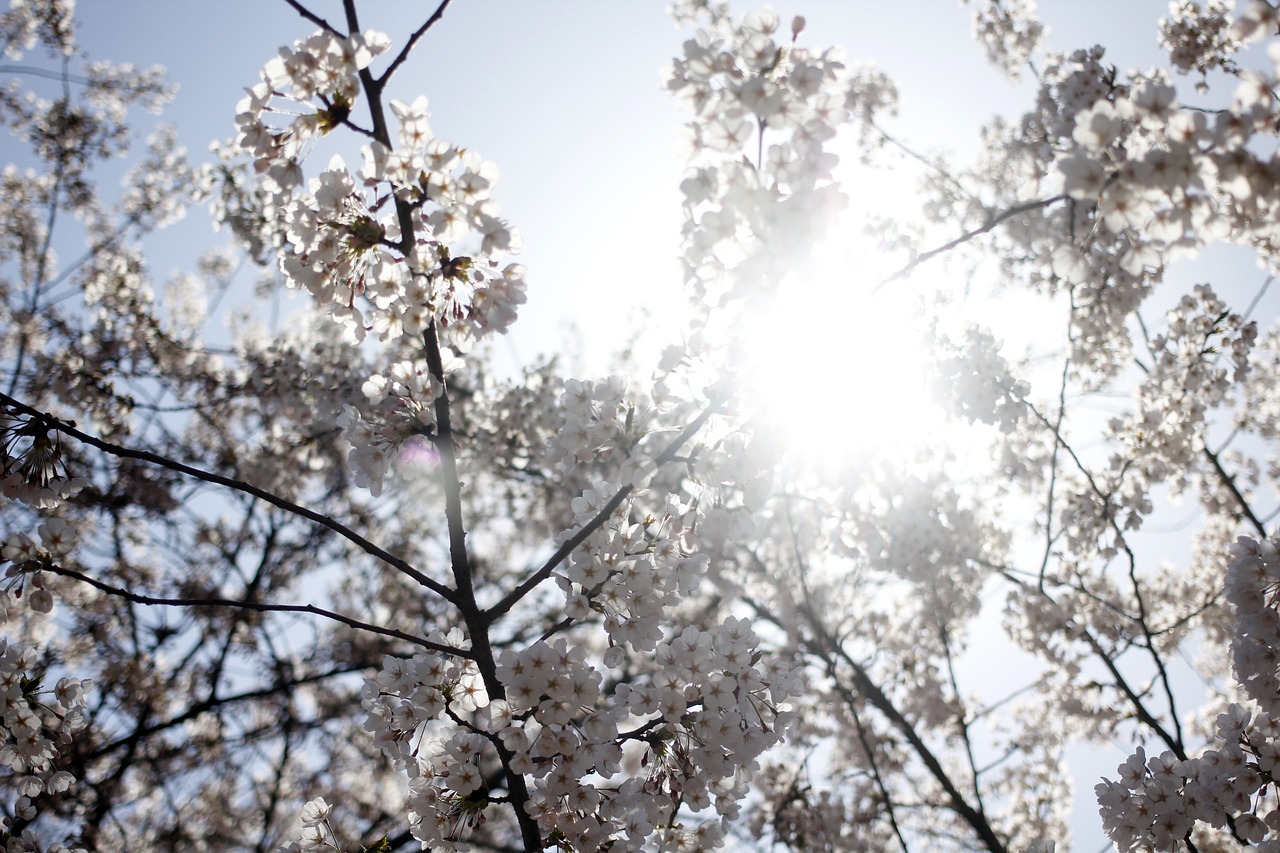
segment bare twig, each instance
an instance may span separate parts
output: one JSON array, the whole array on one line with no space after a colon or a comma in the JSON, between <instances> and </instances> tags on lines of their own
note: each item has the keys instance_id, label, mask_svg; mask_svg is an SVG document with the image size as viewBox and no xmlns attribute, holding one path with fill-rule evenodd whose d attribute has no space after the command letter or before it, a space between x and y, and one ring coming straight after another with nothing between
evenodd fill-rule
<instances>
[{"instance_id":1,"label":"bare twig","mask_svg":"<svg viewBox=\"0 0 1280 853\"><path fill-rule=\"evenodd\" d=\"M986 207L981 200L959 181L953 174L911 147L904 142L889 133L874 120L869 120L868 124L878 135L908 157L915 160L930 170L934 172L968 200L984 208Z\"/></svg>"},{"instance_id":2,"label":"bare twig","mask_svg":"<svg viewBox=\"0 0 1280 853\"><path fill-rule=\"evenodd\" d=\"M419 39L433 26L441 19L452 0L443 0L432 15L411 35L403 48L379 78L377 78L377 82L380 87L384 86L397 70L407 59Z\"/></svg>"}]
</instances>

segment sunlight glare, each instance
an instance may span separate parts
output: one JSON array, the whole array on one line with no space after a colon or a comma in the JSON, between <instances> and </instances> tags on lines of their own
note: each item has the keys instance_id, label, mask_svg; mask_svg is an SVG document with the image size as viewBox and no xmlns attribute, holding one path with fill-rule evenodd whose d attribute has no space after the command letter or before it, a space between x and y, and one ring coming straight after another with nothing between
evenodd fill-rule
<instances>
[{"instance_id":1,"label":"sunlight glare","mask_svg":"<svg viewBox=\"0 0 1280 853\"><path fill-rule=\"evenodd\" d=\"M875 250L866 239L845 239L838 245L830 240L780 284L773 304L756 309L745 322L740 341L752 390L747 392L757 416L788 456L823 466L856 464L880 457L904 459L943 427L943 415L933 401L928 370L927 324L916 295L922 292L915 284L900 282L879 288L883 276L874 261Z\"/></svg>"}]
</instances>

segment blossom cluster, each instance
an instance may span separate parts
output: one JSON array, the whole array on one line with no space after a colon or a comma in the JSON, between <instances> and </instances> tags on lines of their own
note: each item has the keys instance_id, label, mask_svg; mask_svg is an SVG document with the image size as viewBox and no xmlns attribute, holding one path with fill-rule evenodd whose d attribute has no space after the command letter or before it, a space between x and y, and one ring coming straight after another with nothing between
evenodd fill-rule
<instances>
[{"instance_id":1,"label":"blossom cluster","mask_svg":"<svg viewBox=\"0 0 1280 853\"><path fill-rule=\"evenodd\" d=\"M360 92L359 73L391 45L385 35L372 32L341 38L323 31L283 52L263 69L263 79L238 106L239 145L252 154L269 198L256 221L239 222L241 230L285 225L280 264L289 284L307 290L358 341L370 330L383 340L420 335L433 323L446 342L463 351L485 335L505 332L524 298L524 267L500 261L504 254L519 251L520 239L503 218L491 193L498 174L494 165L431 134L426 98L389 104L399 127L395 148L377 138L364 148L364 167L355 176L338 157L304 186L301 162L314 138L351 121L351 110ZM281 129L268 122L280 97L310 108ZM473 254L456 253L450 248L470 237L479 241ZM255 247L274 242L260 234L248 234ZM224 212L246 218L221 200Z\"/></svg>"},{"instance_id":2,"label":"blossom cluster","mask_svg":"<svg viewBox=\"0 0 1280 853\"><path fill-rule=\"evenodd\" d=\"M1148 344L1152 362L1137 393L1138 409L1126 417L1114 419L1110 427L1112 434L1128 440L1140 448L1141 467L1154 482L1168 479L1175 471L1192 469L1193 456L1202 449L1202 435L1208 411L1222 404L1249 373L1249 356L1257 336L1257 325L1230 311L1209 285L1197 285L1193 294L1184 295L1177 306L1166 315L1167 325L1163 332L1152 336Z\"/></svg>"},{"instance_id":3,"label":"blossom cluster","mask_svg":"<svg viewBox=\"0 0 1280 853\"><path fill-rule=\"evenodd\" d=\"M870 96L840 77L843 65L836 50L814 52L795 44L805 22L798 18L792 23L790 42L780 39L780 22L771 9L746 15L739 26L718 18L716 28L699 30L667 72L667 87L691 109L696 119L687 125L691 150L696 158L704 159L681 185L686 207L683 260L694 297L717 299L724 288L738 297L784 278L789 263L781 247L808 245L846 199L830 178L838 158L824 146Z\"/></svg>"},{"instance_id":4,"label":"blossom cluster","mask_svg":"<svg viewBox=\"0 0 1280 853\"><path fill-rule=\"evenodd\" d=\"M1134 409L1109 421L1108 432L1116 441L1108 478L1114 509L1108 512L1097 506L1100 497L1092 488L1070 498L1062 519L1080 545L1094 537L1104 541L1115 534L1114 522L1126 529L1136 529L1140 518L1153 510L1150 493L1155 484L1168 483L1177 493L1186 487L1204 449L1209 413L1224 402L1249 371L1249 356L1257 336L1256 325L1231 312L1209 285L1199 285L1166 315L1167 325L1162 333L1152 335L1148 343L1151 362L1135 392ZM1080 523L1080 519L1094 519L1094 530Z\"/></svg>"},{"instance_id":5,"label":"blossom cluster","mask_svg":"<svg viewBox=\"0 0 1280 853\"><path fill-rule=\"evenodd\" d=\"M622 849L639 850L647 836L663 825L678 829L681 810L699 812L713 805L722 821L734 819L757 756L780 740L793 715L784 703L795 690L794 672L783 660L760 658L757 638L747 622L729 617L711 631L688 628L655 646L656 670L644 682L621 683L610 697L599 696L599 673L581 666L581 652L562 643L539 643L520 652L504 653L498 664L516 722L501 733L504 744L519 756L528 756L527 769L537 781L530 806L548 838L562 837L574 849L596 849L611 840ZM711 823L692 831L700 846L708 847L723 828ZM614 777L638 762L646 770L619 783ZM583 677L568 677L576 669Z\"/></svg>"},{"instance_id":6,"label":"blossom cluster","mask_svg":"<svg viewBox=\"0 0 1280 853\"><path fill-rule=\"evenodd\" d=\"M965 330L962 341L956 342L942 336L936 343L937 359L932 363L934 395L937 399L946 401L958 414L971 422L976 421L996 425L1004 432L1010 432L1026 413L1026 399L1030 392L1029 383L1021 379L1015 379L1006 360L999 353L999 344L990 330L972 326Z\"/></svg>"},{"instance_id":7,"label":"blossom cluster","mask_svg":"<svg viewBox=\"0 0 1280 853\"><path fill-rule=\"evenodd\" d=\"M593 611L604 615L603 626L614 649L605 660L610 663L622 657L620 647L629 646L638 651L652 651L662 632L662 615L696 589L710 561L705 554L688 552L684 543L696 514L671 495L661 515L648 514L638 523L612 521L600 527L569 554L558 580L565 597L566 616L579 620L589 617ZM566 540L599 514L618 486L601 481L571 501L575 525L559 534L559 540Z\"/></svg>"},{"instance_id":8,"label":"blossom cluster","mask_svg":"<svg viewBox=\"0 0 1280 853\"><path fill-rule=\"evenodd\" d=\"M236 125L239 132L238 144L251 152L255 159L255 169L264 176L264 187L283 198L302 181L300 161L308 142L346 122L360 93L359 73L391 45L384 34L372 32L342 38L333 32L321 31L289 48L283 47L262 71L262 78L237 105ZM264 120L264 114L290 115L282 109L272 108L278 95L307 110L295 110L285 127L273 127Z\"/></svg>"},{"instance_id":9,"label":"blossom cluster","mask_svg":"<svg viewBox=\"0 0 1280 853\"><path fill-rule=\"evenodd\" d=\"M23 416L3 408L0 412L0 459L3 463L0 482L0 489L7 498L24 502L36 508L47 509L55 508L63 501L79 492L88 483L84 478L73 474L69 469L63 451L61 436L47 427L37 418Z\"/></svg>"},{"instance_id":10,"label":"blossom cluster","mask_svg":"<svg viewBox=\"0 0 1280 853\"><path fill-rule=\"evenodd\" d=\"M371 330L383 341L406 335L420 336L433 321L461 349L488 334L504 332L515 318L515 306L524 301L524 267L514 263L500 268L495 256L518 245L497 215L487 192L494 176L470 154L460 157L455 150L452 158L440 157L434 168L448 170L453 159L467 164L456 181L448 172L421 172L421 182L443 174L444 188L433 185L431 200L440 207L413 220L418 243L404 258L399 219L394 215L375 216L356 187L355 180L339 158L284 206L287 248L281 264L289 282L310 292L358 340ZM481 234L480 257L450 256L448 245L467 236L473 227ZM379 169L366 182L376 186L386 178ZM420 213L424 199L415 199L412 208ZM374 207L391 207L384 196Z\"/></svg>"},{"instance_id":11,"label":"blossom cluster","mask_svg":"<svg viewBox=\"0 0 1280 853\"><path fill-rule=\"evenodd\" d=\"M1280 552L1274 539L1257 541L1248 537L1240 537L1232 547L1225 588L1228 600L1234 608L1235 629L1232 645L1233 668L1237 679L1247 694L1266 713L1280 721L1280 667L1277 659L1280 654Z\"/></svg>"},{"instance_id":12,"label":"blossom cluster","mask_svg":"<svg viewBox=\"0 0 1280 853\"><path fill-rule=\"evenodd\" d=\"M17 797L4 803L5 810L24 822L34 819L37 811L35 803L42 795L55 796L65 794L75 783L74 775L58 767L61 754L69 746L72 736L86 725L83 713L86 692L91 688L91 682L70 677L61 678L51 691L43 687L43 668L37 648L10 642L6 637L0 637L0 763L18 776L10 789ZM8 850L41 850L33 836L25 832L20 836L10 836L11 825L7 818L0 826L0 838L9 841Z\"/></svg>"},{"instance_id":13,"label":"blossom cluster","mask_svg":"<svg viewBox=\"0 0 1280 853\"><path fill-rule=\"evenodd\" d=\"M18 531L9 535L0 548L0 560L9 564L0 583L0 624L7 621L10 607L25 596L27 608L40 613L48 613L53 609L54 600L42 577L42 568L70 553L75 545L75 529L59 517L48 517L40 524L38 530L39 544L26 532Z\"/></svg>"},{"instance_id":14,"label":"blossom cluster","mask_svg":"<svg viewBox=\"0 0 1280 853\"><path fill-rule=\"evenodd\" d=\"M643 684L621 684L610 695L603 692L601 672L588 661L586 649L559 638L500 653L497 674L506 698L492 698L471 662L424 651L407 660L388 657L381 672L365 687L366 727L396 766L409 771L410 826L416 838L435 849L455 849L468 829L482 823L488 802L485 781L498 765L535 780L527 809L538 821L544 836L570 849L597 849L608 844L635 851L661 826L674 833L682 810L699 812L714 804L719 818L733 819L756 757L779 740L793 714L784 703L795 690L795 674L787 664L761 661L759 641L747 622L730 617L712 631L688 628L653 647L657 667ZM705 823L689 832L707 846L722 830Z\"/></svg>"},{"instance_id":15,"label":"blossom cluster","mask_svg":"<svg viewBox=\"0 0 1280 853\"><path fill-rule=\"evenodd\" d=\"M406 770L412 779L424 774L448 776L450 767L454 767L453 785L458 793L467 794L476 788L470 774L463 772L456 760L450 760L435 773L432 761L440 756L422 751L419 737L421 724L437 719L448 711L452 717L467 717L490 704L486 691L473 661L454 659L437 652L420 652L408 660L386 656L382 669L373 680L366 680L363 704L368 713L365 726L399 769ZM463 775L469 776L467 781L459 781Z\"/></svg>"},{"instance_id":16,"label":"blossom cluster","mask_svg":"<svg viewBox=\"0 0 1280 853\"><path fill-rule=\"evenodd\" d=\"M1223 0L1208 0L1207 4L1187 0L1174 0L1170 5L1170 15L1160 20L1160 44L1168 50L1171 62L1179 72L1184 74L1194 72L1204 75L1215 69L1232 67L1232 57L1241 48L1241 42L1233 22L1233 4Z\"/></svg>"},{"instance_id":17,"label":"blossom cluster","mask_svg":"<svg viewBox=\"0 0 1280 853\"><path fill-rule=\"evenodd\" d=\"M1280 756L1280 681L1277 677L1277 657L1280 643L1280 552L1272 539L1260 541L1241 536L1231 549L1225 585L1226 596L1235 611L1231 658L1236 679L1259 711L1233 703L1217 718L1216 745L1193 758L1181 759L1170 751L1148 759L1140 746L1118 769L1119 780L1104 780L1096 787L1105 830L1123 853L1132 850L1176 851L1192 831L1226 833L1264 853L1280 850Z\"/></svg>"},{"instance_id":18,"label":"blossom cluster","mask_svg":"<svg viewBox=\"0 0 1280 853\"><path fill-rule=\"evenodd\" d=\"M1123 318L1132 315L1169 262L1220 238L1264 248L1275 244L1274 211L1278 202L1269 164L1273 120L1275 67L1263 72L1242 71L1229 107L1213 113L1183 106L1167 73L1159 69L1136 75L1122 84L1097 50L1065 56L1045 72L1051 82L1037 133L1063 143L1053 162L1061 190L1092 217L1070 227L1083 228L1078 239L1055 250L1051 261L1054 277L1072 287L1079 310L1074 315L1073 340L1083 363L1117 366L1124 362ZM1201 38L1240 38L1247 28L1251 40L1263 35L1264 27L1242 27L1272 8L1266 4L1252 4L1229 32L1206 22L1194 33ZM1191 38L1189 29L1170 47L1176 51ZM1272 66L1280 56L1272 47Z\"/></svg>"},{"instance_id":19,"label":"blossom cluster","mask_svg":"<svg viewBox=\"0 0 1280 853\"><path fill-rule=\"evenodd\" d=\"M1274 439L1280 436L1280 329L1273 327L1258 336L1250 361L1250 374L1252 381L1245 387L1237 390L1241 404L1236 421L1248 431L1265 439Z\"/></svg>"},{"instance_id":20,"label":"blossom cluster","mask_svg":"<svg viewBox=\"0 0 1280 853\"><path fill-rule=\"evenodd\" d=\"M619 444L635 443L634 407L628 405L625 380L618 376L611 376L600 381L565 379L559 400L559 413L563 421L556 433L549 438L543 454L546 461L567 474L582 463L601 458L600 454ZM628 436L629 423L633 434Z\"/></svg>"},{"instance_id":21,"label":"blossom cluster","mask_svg":"<svg viewBox=\"0 0 1280 853\"><path fill-rule=\"evenodd\" d=\"M381 494L384 480L409 436L429 437L434 434L436 419L434 403L445 392L442 386L422 362L401 361L390 365L386 375L375 373L360 388L369 406L365 410L346 404L337 420L349 445L348 464L355 476L357 485L369 489L374 497Z\"/></svg>"},{"instance_id":22,"label":"blossom cluster","mask_svg":"<svg viewBox=\"0 0 1280 853\"><path fill-rule=\"evenodd\" d=\"M280 848L280 853L318 853L322 851L340 849L337 843L336 835L328 819L331 807L323 797L316 797L306 802L302 808L299 820L302 826L296 834L296 838Z\"/></svg>"},{"instance_id":23,"label":"blossom cluster","mask_svg":"<svg viewBox=\"0 0 1280 853\"><path fill-rule=\"evenodd\" d=\"M1028 65L1032 55L1039 46L1044 34L1044 26L1034 17L1034 0L984 0L980 7L973 11L974 36L984 47L991 62L1015 80L1019 78L1021 70ZM967 5L974 0L965 0Z\"/></svg>"},{"instance_id":24,"label":"blossom cluster","mask_svg":"<svg viewBox=\"0 0 1280 853\"><path fill-rule=\"evenodd\" d=\"M1234 703L1217 720L1218 747L1204 750L1198 757L1181 760L1170 750L1149 758L1141 746L1117 768L1118 780L1103 780L1096 788L1104 829L1119 851L1177 851L1192 833L1231 837L1249 844L1260 853L1280 851L1280 803L1265 794L1280 782L1280 724L1264 712L1254 717L1248 709Z\"/></svg>"},{"instance_id":25,"label":"blossom cluster","mask_svg":"<svg viewBox=\"0 0 1280 853\"><path fill-rule=\"evenodd\" d=\"M10 9L0 16L0 39L5 55L9 60L18 61L40 41L56 47L62 54L69 54L72 49L71 31L75 0L58 0L48 3L47 12L28 0L12 0Z\"/></svg>"}]
</instances>

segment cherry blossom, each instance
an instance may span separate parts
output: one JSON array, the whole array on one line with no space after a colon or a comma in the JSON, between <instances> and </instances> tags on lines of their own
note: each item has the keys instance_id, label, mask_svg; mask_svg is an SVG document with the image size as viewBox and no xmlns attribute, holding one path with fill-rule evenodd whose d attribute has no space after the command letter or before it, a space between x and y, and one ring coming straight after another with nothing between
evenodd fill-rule
<instances>
[{"instance_id":1,"label":"cherry blossom","mask_svg":"<svg viewBox=\"0 0 1280 853\"><path fill-rule=\"evenodd\" d=\"M1031 94L1025 112L990 119L969 162L920 150L894 123L911 105L888 74L831 46L807 19L707 0L678 0L669 11L683 28L661 82L683 111L689 168L678 184L684 303L657 306L680 329L656 356L636 350L592 374L569 372L552 352L507 371L491 355L540 273L516 262L522 237L501 211L499 165L443 137L404 63L449 33L448 2L392 35L361 28L356 0L330 20L294 1L299 26L232 107L237 136L193 157L172 127L135 139L136 108L159 109L174 91L160 71L89 60L77 44L72 2L14 0L0 19L4 115L24 158L0 170L0 425L5 501L0 517L0 765L5 849L566 850L857 849L1043 851L1072 846L1070 762L1079 746L1121 745L1122 763L1094 789L1104 831L1121 850L1277 849L1277 506L1280 340L1267 292L1277 263L1278 9L1271 3L1175 2L1154 29L1168 58L1152 69L1117 70L1101 46L1055 52L1030 0L973 2L975 48ZM890 273L867 289L922 290L926 264L953 279L926 307L928 395L940 404L939 441L853 463L824 446L803 464L773 417L786 395L762 393L759 352L792 371L831 372L822 394L839 395L849 369L895 371L896 341L862 365L804 363L805 327L776 308L791 299L812 317L833 304L806 266L815 246L849 226L871 234ZM146 239L204 205L226 240L166 279L152 271ZM919 220L881 216L852 162L920 179ZM1259 261L1258 282L1184 280L1179 263L1228 244ZM998 310L965 313L971 287L994 305L1016 293L1044 309L1044 328ZM261 309L289 288L306 304L276 323ZM878 399L845 417L894 417ZM1186 533L1173 548L1155 544L1170 521Z\"/></svg>"}]
</instances>

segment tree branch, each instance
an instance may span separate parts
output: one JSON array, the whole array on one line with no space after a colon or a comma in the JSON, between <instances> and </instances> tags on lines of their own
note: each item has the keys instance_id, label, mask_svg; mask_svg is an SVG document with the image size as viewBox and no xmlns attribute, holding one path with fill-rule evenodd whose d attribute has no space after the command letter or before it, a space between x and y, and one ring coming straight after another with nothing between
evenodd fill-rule
<instances>
[{"instance_id":1,"label":"tree branch","mask_svg":"<svg viewBox=\"0 0 1280 853\"><path fill-rule=\"evenodd\" d=\"M446 520L449 538L450 563L459 602L465 608L475 610L473 579L467 546L462 504L462 484L458 475L457 448L453 434L450 403L436 325L434 319L423 334L429 372L440 384L441 390L434 402L436 429L433 442L439 454L441 476L445 497Z\"/></svg>"},{"instance_id":2,"label":"tree branch","mask_svg":"<svg viewBox=\"0 0 1280 853\"><path fill-rule=\"evenodd\" d=\"M1005 221L1021 214L1051 206L1069 197L1061 194L1055 196L1018 205L992 217L983 225L965 233L942 245L918 254L902 268L879 283L873 292L877 292L888 284L906 277L918 266L975 238L991 231Z\"/></svg>"},{"instance_id":3,"label":"tree branch","mask_svg":"<svg viewBox=\"0 0 1280 853\"><path fill-rule=\"evenodd\" d=\"M1239 489L1234 478L1227 472L1222 464L1218 454L1211 450L1206 445L1202 451L1217 474L1221 483L1231 494L1239 506L1239 516L1249 521L1260 538L1267 538L1268 534L1264 524L1253 511L1251 506Z\"/></svg>"},{"instance_id":4,"label":"tree branch","mask_svg":"<svg viewBox=\"0 0 1280 853\"><path fill-rule=\"evenodd\" d=\"M443 0L435 11L422 26L411 35L404 47L383 73L377 80L379 87L383 87L398 69L407 59L419 39L442 18L445 11L453 0Z\"/></svg>"},{"instance_id":5,"label":"tree branch","mask_svg":"<svg viewBox=\"0 0 1280 853\"><path fill-rule=\"evenodd\" d=\"M1132 706L1135 717L1154 732L1180 760L1186 760L1187 755L1179 739L1173 737L1145 706L1140 695L1132 688L1119 670L1114 657L1103 648L1101 643L1087 627L1073 619L1068 619L1063 626L1069 632L1074 631L1083 639L1113 678L1115 687L1121 691ZM1038 594L1053 604L1058 604L1047 592L1034 590L1029 584L1007 571L1000 571L1002 577L1031 594Z\"/></svg>"},{"instance_id":6,"label":"tree branch","mask_svg":"<svg viewBox=\"0 0 1280 853\"><path fill-rule=\"evenodd\" d=\"M799 549L798 540L787 500L784 505L799 575L802 601L796 608L813 633L814 641L799 640L801 644L823 663L837 685L841 685L836 666L841 662L851 671L854 685L863 698L883 714L906 740L915 754L946 793L950 802L948 807L970 827L990 853L1007 853L1007 847L995 832L979 800L976 809L959 790L950 775L911 723L872 679L864 667L854 660L837 637L830 633L813 602L813 594L807 580L807 568ZM854 698L844 685L846 702ZM764 569L763 562L753 554L759 569Z\"/></svg>"},{"instance_id":7,"label":"tree branch","mask_svg":"<svg viewBox=\"0 0 1280 853\"><path fill-rule=\"evenodd\" d=\"M284 510L306 518L336 533L354 544L362 550L388 564L451 603L455 601L455 594L446 587L425 575L401 558L391 554L330 517L282 498L245 482L202 470L147 451L135 450L105 441L77 429L74 425L37 410L1 392L0 403L37 420L46 427L117 457L140 460L208 482L250 495Z\"/></svg>"},{"instance_id":8,"label":"tree branch","mask_svg":"<svg viewBox=\"0 0 1280 853\"><path fill-rule=\"evenodd\" d=\"M847 687L838 679L833 662L828 662L828 673L833 680L837 691L843 698L855 724L860 744L867 757L873 780L885 804L886 814L895 837L904 853L909 853L909 848L897 819L896 806L882 774L865 726L857 709L857 704Z\"/></svg>"},{"instance_id":9,"label":"tree branch","mask_svg":"<svg viewBox=\"0 0 1280 853\"><path fill-rule=\"evenodd\" d=\"M278 604L219 598L167 598L142 595L101 581L75 570L52 564L43 564L40 569L80 581L111 595L139 604L157 606L192 607L221 607L262 612L289 612L308 613L338 622L359 630L394 638L445 654L466 658L473 657L471 652L444 644L436 643L398 630L370 624L314 605Z\"/></svg>"},{"instance_id":10,"label":"tree branch","mask_svg":"<svg viewBox=\"0 0 1280 853\"><path fill-rule=\"evenodd\" d=\"M140 740L151 735L179 726L203 714L234 703L271 697L282 692L335 677L346 675L365 667L344 667L300 677L266 687L222 697L212 696L194 704L174 716L135 730L126 736L101 745L80 757L83 762L93 761L119 749L136 747Z\"/></svg>"},{"instance_id":11,"label":"tree branch","mask_svg":"<svg viewBox=\"0 0 1280 853\"><path fill-rule=\"evenodd\" d=\"M489 623L475 601L472 570L466 546L461 498L462 486L457 473L456 447L452 432L451 415L437 327L434 319L423 333L429 372L440 383L441 393L434 403L436 422L435 446L441 461L440 470L446 501L446 516L449 534L450 565L457 593L450 599L458 608L471 642L471 653L490 697L497 700L505 696L505 688L498 678L488 631ZM513 753L499 740L493 744L499 757L510 796L510 805L525 848L531 851L543 850L543 841L537 820L525 809L531 797L524 775L512 769ZM390 73L377 80L367 67L358 74L368 101L374 139L391 148L391 138L382 101L383 90ZM415 209L410 203L396 196L394 204L401 235L400 251L407 258L416 247ZM358 33L359 25L355 0L342 0L348 30ZM448 4L443 2L436 12L420 30L424 32Z\"/></svg>"}]
</instances>

